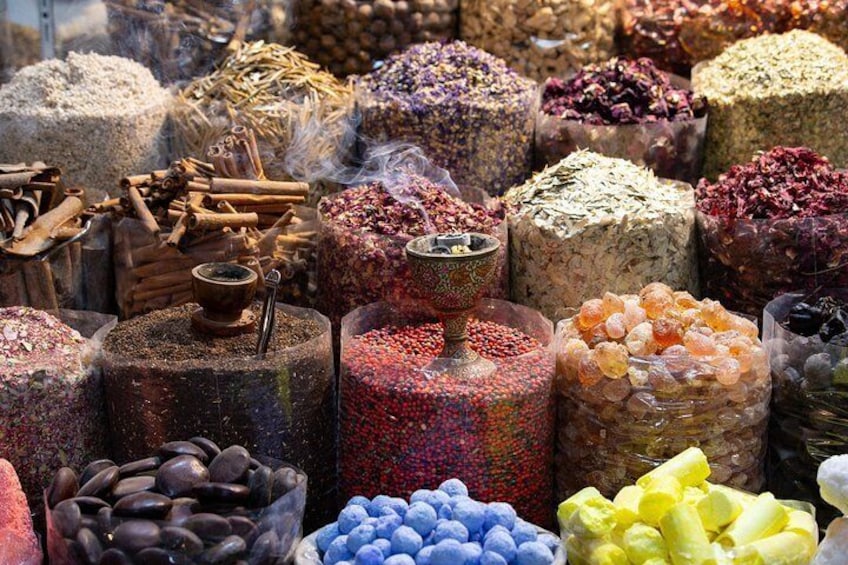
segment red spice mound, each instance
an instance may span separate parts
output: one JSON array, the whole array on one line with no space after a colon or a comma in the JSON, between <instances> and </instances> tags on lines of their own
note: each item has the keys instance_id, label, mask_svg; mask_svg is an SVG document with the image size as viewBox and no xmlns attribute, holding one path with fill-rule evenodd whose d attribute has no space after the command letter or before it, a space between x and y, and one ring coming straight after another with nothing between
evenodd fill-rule
<instances>
[{"instance_id":1,"label":"red spice mound","mask_svg":"<svg viewBox=\"0 0 848 565\"><path fill-rule=\"evenodd\" d=\"M817 217L848 212L848 174L835 170L828 159L805 147L786 147L778 146L763 154L756 156L747 164L734 166L713 184L703 178L696 188L696 204L699 210L708 215L729 218L758 219L775 219Z\"/></svg>"},{"instance_id":2,"label":"red spice mound","mask_svg":"<svg viewBox=\"0 0 848 565\"><path fill-rule=\"evenodd\" d=\"M11 463L5 459L0 459L0 562L10 564L33 565L40 564L42 559L41 551L36 537L34 533L29 509L26 498L15 470Z\"/></svg>"}]
</instances>

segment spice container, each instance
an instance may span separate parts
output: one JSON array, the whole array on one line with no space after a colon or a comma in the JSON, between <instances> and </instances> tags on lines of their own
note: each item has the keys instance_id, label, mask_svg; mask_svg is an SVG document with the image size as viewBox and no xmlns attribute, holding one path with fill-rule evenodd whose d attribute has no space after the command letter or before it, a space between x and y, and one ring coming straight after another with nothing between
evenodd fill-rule
<instances>
[{"instance_id":1,"label":"spice container","mask_svg":"<svg viewBox=\"0 0 848 565\"><path fill-rule=\"evenodd\" d=\"M358 81L356 89L357 102L361 115L360 133L366 138L380 142L402 140L419 146L434 165L446 169L459 188L474 188L496 195L521 182L529 175L532 163L533 130L538 103L535 83L520 76L502 60L460 41L446 44L430 43L415 46L389 58L381 67Z\"/></svg>"},{"instance_id":2,"label":"spice container","mask_svg":"<svg viewBox=\"0 0 848 565\"><path fill-rule=\"evenodd\" d=\"M508 297L509 274L507 252L508 237L503 207L483 194L472 191L463 191L468 201L460 200L458 193L417 174L400 172L397 177L353 188L322 200L319 206L322 221L317 246L318 309L329 317L335 326L341 322L342 317L357 307L381 300L400 303L423 296L412 280L404 255L404 247L412 238L429 233L444 233L458 231L474 231L496 236L502 244L499 249L495 276L485 291L487 296L501 298Z\"/></svg>"},{"instance_id":3,"label":"spice container","mask_svg":"<svg viewBox=\"0 0 848 565\"><path fill-rule=\"evenodd\" d=\"M848 250L847 218L848 208L848 174L835 170L828 161L807 148L777 147L745 164L734 166L714 184L703 179L696 190L697 218L699 230L702 286L706 295L720 300L732 309L759 317L765 305L775 296L793 290L848 286L848 274L843 267L843 257Z\"/></svg>"},{"instance_id":4,"label":"spice container","mask_svg":"<svg viewBox=\"0 0 848 565\"><path fill-rule=\"evenodd\" d=\"M525 184L510 190L503 199L517 208L510 213L512 297L515 301L540 310L547 316L557 319L564 317L563 309L579 306L583 301L606 292L630 292L656 280L697 293L698 285L693 194L689 185L657 179L651 171L626 161L579 150L538 174Z\"/></svg>"},{"instance_id":5,"label":"spice container","mask_svg":"<svg viewBox=\"0 0 848 565\"><path fill-rule=\"evenodd\" d=\"M770 356L774 388L769 446L769 488L781 496L791 495L815 504L823 528L839 514L821 499L816 479L818 466L828 458L848 452L848 440L844 433L848 417L840 406L845 394L847 364L845 360L848 343L845 325L848 293L843 289L824 289L814 293L786 293L769 302L763 314L763 339Z\"/></svg>"},{"instance_id":6,"label":"spice container","mask_svg":"<svg viewBox=\"0 0 848 565\"><path fill-rule=\"evenodd\" d=\"M88 202L97 202L114 189L126 170L155 169L163 155L160 145L167 112L171 97L144 67L132 61L118 57L72 53L64 60L49 60L27 67L16 74L12 81L0 88L0 127L5 141L0 147L0 163L28 162L35 156L62 170L65 183L71 186L79 185L85 188Z\"/></svg>"},{"instance_id":7,"label":"spice container","mask_svg":"<svg viewBox=\"0 0 848 565\"><path fill-rule=\"evenodd\" d=\"M411 45L431 41L450 41L457 37L458 0L293 0L292 7L294 23L293 34L295 42L305 53L338 76L368 73L390 55Z\"/></svg>"},{"instance_id":8,"label":"spice container","mask_svg":"<svg viewBox=\"0 0 848 565\"><path fill-rule=\"evenodd\" d=\"M703 63L692 72L694 91L706 97L711 105L704 161L704 176L712 180L735 164L744 162L757 152L779 145L808 147L828 157L838 167L848 166L848 141L839 122L848 110L848 53L817 35L802 31L793 31L782 35L763 36L741 41L731 46L714 59Z\"/></svg>"},{"instance_id":9,"label":"spice container","mask_svg":"<svg viewBox=\"0 0 848 565\"><path fill-rule=\"evenodd\" d=\"M550 351L552 324L535 311L495 299L476 302L482 290L494 273L498 243L494 237L471 234L468 247L456 247L441 236L421 236L406 245L413 275L442 324L434 323L430 308L398 307L379 302L357 309L344 318L342 328L340 399L340 488L343 498L358 494L372 496L382 492L395 496L407 496L422 484L460 476L481 499L509 501L523 517L545 525L550 515L553 410L552 397L553 358ZM434 246L459 252L439 255Z\"/></svg>"},{"instance_id":10,"label":"spice container","mask_svg":"<svg viewBox=\"0 0 848 565\"><path fill-rule=\"evenodd\" d=\"M112 424L110 434L114 454L118 462L140 457L170 438L202 434L221 444L237 443L259 453L293 462L310 474L313 518L320 523L334 503L335 473L334 403L334 371L329 321L315 311L280 304L276 306L276 326L271 335L269 352L263 359L255 356L259 335L255 325L261 307L247 299L247 310L237 312L234 335L222 335L221 324L197 325L198 306L190 304L157 311L120 323L106 340L104 361L107 405ZM197 295L199 278L218 280L229 277L227 288L233 288L232 281L256 281L256 273L238 265L212 263L194 268L195 297L199 302L205 295ZM223 294L217 302L224 305L228 299ZM225 316L209 316L213 320L225 320Z\"/></svg>"},{"instance_id":11,"label":"spice container","mask_svg":"<svg viewBox=\"0 0 848 565\"><path fill-rule=\"evenodd\" d=\"M582 303L578 314L557 324L558 451L557 460L557 492L561 499L591 484L607 497L691 445L698 445L710 459L713 481L757 492L762 487L771 383L767 355L760 341L756 324L724 309L721 304L708 299L698 302L688 292L674 292L662 283L652 283L635 295L606 294Z\"/></svg>"},{"instance_id":12,"label":"spice container","mask_svg":"<svg viewBox=\"0 0 848 565\"><path fill-rule=\"evenodd\" d=\"M200 3L189 0L169 0L157 2L147 2L143 0L105 0L108 11L108 30L117 54L137 61L150 69L159 80L166 84L187 80L207 73L230 52L234 51L246 40L265 40L286 43L289 38L289 18L287 2L280 0L260 0L252 2L235 2L231 0L216 0Z\"/></svg>"},{"instance_id":13,"label":"spice container","mask_svg":"<svg viewBox=\"0 0 848 565\"><path fill-rule=\"evenodd\" d=\"M606 60L615 53L616 2L607 0L532 0L525 2L514 0L472 0L463 3L460 33L461 39L505 60L508 65L534 80L542 81L548 77L560 75L586 64Z\"/></svg>"},{"instance_id":14,"label":"spice container","mask_svg":"<svg viewBox=\"0 0 848 565\"><path fill-rule=\"evenodd\" d=\"M40 507L41 491L50 478L50 470L64 463L79 465L84 461L106 455L106 422L100 371L95 366L104 336L115 323L114 317L96 313L61 310L52 314L27 307L0 308L0 348L4 361L0 369L0 423L0 452L16 467L25 492L33 510Z\"/></svg>"},{"instance_id":15,"label":"spice container","mask_svg":"<svg viewBox=\"0 0 848 565\"><path fill-rule=\"evenodd\" d=\"M543 88L541 109L536 121L536 160L542 165L554 164L578 149L586 149L609 156L622 158L652 169L658 176L694 183L700 178L704 139L707 123L705 99L693 95L687 85L678 88L673 82L681 82L656 68L651 60L645 58L634 61L616 58L602 64L585 66L572 78L565 81L555 78L548 79Z\"/></svg>"},{"instance_id":16,"label":"spice container","mask_svg":"<svg viewBox=\"0 0 848 565\"><path fill-rule=\"evenodd\" d=\"M222 449L208 438L195 437L188 441L170 441L147 453L148 457L119 466L110 460L91 461L78 475L74 468L64 467L59 470L44 495L48 509L47 545L51 563L78 565L93 563L188 563L235 563L237 559L249 559L251 564L289 563L300 540L307 487L307 477L302 471L286 463L251 453L239 444Z\"/></svg>"}]
</instances>

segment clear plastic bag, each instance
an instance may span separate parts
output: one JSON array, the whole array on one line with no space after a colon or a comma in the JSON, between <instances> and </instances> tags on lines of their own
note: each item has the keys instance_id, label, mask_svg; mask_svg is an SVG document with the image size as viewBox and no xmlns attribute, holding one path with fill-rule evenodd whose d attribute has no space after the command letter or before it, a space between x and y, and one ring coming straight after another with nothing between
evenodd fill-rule
<instances>
[{"instance_id":1,"label":"clear plastic bag","mask_svg":"<svg viewBox=\"0 0 848 565\"><path fill-rule=\"evenodd\" d=\"M536 523L547 524L552 514L552 431L553 421L552 382L554 363L550 348L552 337L552 323L533 310L503 301L484 299L474 312L469 330L471 348L475 347L475 334L486 343L477 352L492 363L490 373L476 377L428 369L437 358L426 350L441 338L442 329L424 310L408 303L402 309L381 301L351 312L343 321L340 392L340 490L343 498L355 495L374 496L378 494L407 497L416 489L454 477L460 478L478 499L511 502L520 516ZM411 353L396 345L380 348L378 332L420 332L420 348ZM507 341L525 340L529 337L536 341L525 343L527 350L517 355L498 348ZM507 336L506 340L485 339L486 332Z\"/></svg>"},{"instance_id":2,"label":"clear plastic bag","mask_svg":"<svg viewBox=\"0 0 848 565\"><path fill-rule=\"evenodd\" d=\"M558 499L563 500L586 486L595 486L605 496L612 497L622 488L688 447L699 446L710 460L712 473L710 481L758 492L764 483L764 464L771 384L765 350L761 350L735 384L726 386L717 380L715 367L686 356L666 356L630 357L627 375L617 379L603 377L596 383L587 386L580 382L576 367L563 346L568 339L567 320L563 320L557 326L557 369L558 415L556 471Z\"/></svg>"},{"instance_id":3,"label":"clear plastic bag","mask_svg":"<svg viewBox=\"0 0 848 565\"><path fill-rule=\"evenodd\" d=\"M763 315L763 339L769 353L774 384L774 392L769 440L769 489L781 496L792 496L815 504L821 526L825 527L839 512L821 499L816 479L819 464L829 457L848 452L848 419L846 379L848 348L824 343L817 335L807 337L796 334L780 324L786 321L791 308L797 303L814 301L815 296L832 296L845 300L848 296L848 291L844 289L826 289L813 293L787 293L776 298L766 305Z\"/></svg>"},{"instance_id":4,"label":"clear plastic bag","mask_svg":"<svg viewBox=\"0 0 848 565\"><path fill-rule=\"evenodd\" d=\"M539 165L544 166L556 163L569 154L579 149L586 149L605 155L629 160L639 165L649 167L660 177L679 180L693 184L700 178L707 121L707 116L684 121L661 121L638 124L596 125L558 117L539 112L536 123L536 158Z\"/></svg>"},{"instance_id":5,"label":"clear plastic bag","mask_svg":"<svg viewBox=\"0 0 848 565\"><path fill-rule=\"evenodd\" d=\"M473 0L463 3L460 33L462 39L503 59L512 67L532 79L542 81L551 76L560 76L585 64L605 61L615 54L616 0L535 0L520 2L513 0Z\"/></svg>"},{"instance_id":6,"label":"clear plastic bag","mask_svg":"<svg viewBox=\"0 0 848 565\"><path fill-rule=\"evenodd\" d=\"M821 287L848 287L848 271L843 267L848 249L848 214L838 214L814 218L760 219L730 219L710 216L698 211L696 215L699 235L702 289L705 295L721 301L730 309L760 317L764 306L777 295L794 290L811 290Z\"/></svg>"}]
</instances>

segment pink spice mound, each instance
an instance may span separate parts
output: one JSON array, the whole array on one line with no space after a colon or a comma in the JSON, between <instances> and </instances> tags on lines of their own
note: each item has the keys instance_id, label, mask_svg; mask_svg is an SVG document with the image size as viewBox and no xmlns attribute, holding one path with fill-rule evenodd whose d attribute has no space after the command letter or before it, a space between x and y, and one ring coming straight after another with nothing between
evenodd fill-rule
<instances>
[{"instance_id":1,"label":"pink spice mound","mask_svg":"<svg viewBox=\"0 0 848 565\"><path fill-rule=\"evenodd\" d=\"M42 553L37 539L34 532L29 508L15 469L10 462L4 459L0 459L0 563L20 565L39 565L42 561Z\"/></svg>"},{"instance_id":2,"label":"pink spice mound","mask_svg":"<svg viewBox=\"0 0 848 565\"><path fill-rule=\"evenodd\" d=\"M27 307L0 308L0 381L5 381L23 374L31 374L39 370L55 370L60 368L64 371L80 368L85 340L78 332L46 312Z\"/></svg>"}]
</instances>

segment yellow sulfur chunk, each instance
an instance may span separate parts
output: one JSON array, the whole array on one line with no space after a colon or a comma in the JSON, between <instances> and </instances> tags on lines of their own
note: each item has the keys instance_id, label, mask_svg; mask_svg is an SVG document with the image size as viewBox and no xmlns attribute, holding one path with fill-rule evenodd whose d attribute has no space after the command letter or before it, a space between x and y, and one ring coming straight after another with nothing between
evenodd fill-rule
<instances>
[{"instance_id":1,"label":"yellow sulfur chunk","mask_svg":"<svg viewBox=\"0 0 848 565\"><path fill-rule=\"evenodd\" d=\"M639 515L642 521L653 526L659 525L661 519L668 510L683 500L683 488L680 482L673 476L663 476L657 477L650 482L639 502Z\"/></svg>"},{"instance_id":2,"label":"yellow sulfur chunk","mask_svg":"<svg viewBox=\"0 0 848 565\"><path fill-rule=\"evenodd\" d=\"M642 565L670 565L670 562L665 559L660 559L656 558L654 559L650 559L644 562Z\"/></svg>"},{"instance_id":3,"label":"yellow sulfur chunk","mask_svg":"<svg viewBox=\"0 0 848 565\"><path fill-rule=\"evenodd\" d=\"M742 506L743 510L757 501L758 496L747 492L723 485L707 483L708 491L718 491L724 493L733 498Z\"/></svg>"},{"instance_id":4,"label":"yellow sulfur chunk","mask_svg":"<svg viewBox=\"0 0 848 565\"><path fill-rule=\"evenodd\" d=\"M661 520L660 525L661 531L665 539L673 565L717 565L717 560L715 554L695 508L685 503L679 503L669 510Z\"/></svg>"},{"instance_id":5,"label":"yellow sulfur chunk","mask_svg":"<svg viewBox=\"0 0 848 565\"><path fill-rule=\"evenodd\" d=\"M634 485L622 487L612 502L616 508L616 518L620 526L629 526L639 520L639 502L644 492L641 487Z\"/></svg>"},{"instance_id":6,"label":"yellow sulfur chunk","mask_svg":"<svg viewBox=\"0 0 848 565\"><path fill-rule=\"evenodd\" d=\"M559 504L557 512L558 521L562 529L565 525L580 506L589 500L599 498L604 499L603 495L594 487L587 487L578 492Z\"/></svg>"},{"instance_id":7,"label":"yellow sulfur chunk","mask_svg":"<svg viewBox=\"0 0 848 565\"><path fill-rule=\"evenodd\" d=\"M690 447L637 480L637 485L645 488L653 481L660 477L672 476L678 480L682 486L698 486L709 477L711 471L706 457L700 449L695 447Z\"/></svg>"},{"instance_id":8,"label":"yellow sulfur chunk","mask_svg":"<svg viewBox=\"0 0 848 565\"><path fill-rule=\"evenodd\" d=\"M688 486L683 488L683 500L688 504L694 506L702 499L707 495L708 491L703 488L699 487L692 487ZM703 483L704 486L708 483Z\"/></svg>"},{"instance_id":9,"label":"yellow sulfur chunk","mask_svg":"<svg viewBox=\"0 0 848 565\"><path fill-rule=\"evenodd\" d=\"M569 532L579 536L594 538L600 538L611 533L616 525L616 509L612 502L602 497L586 500L569 518L564 529Z\"/></svg>"},{"instance_id":10,"label":"yellow sulfur chunk","mask_svg":"<svg viewBox=\"0 0 848 565\"><path fill-rule=\"evenodd\" d=\"M713 532L718 532L722 528L735 520L742 512L742 507L736 497L725 491L721 490L713 489L696 504L696 508L705 528Z\"/></svg>"},{"instance_id":11,"label":"yellow sulfur chunk","mask_svg":"<svg viewBox=\"0 0 848 565\"><path fill-rule=\"evenodd\" d=\"M789 519L787 525L783 528L783 532L789 532L798 534L805 540L810 549L810 553L814 553L818 544L819 529L814 517L810 513L800 510L789 509Z\"/></svg>"},{"instance_id":12,"label":"yellow sulfur chunk","mask_svg":"<svg viewBox=\"0 0 848 565\"><path fill-rule=\"evenodd\" d=\"M657 559L668 560L668 553L665 541L660 533L656 528L640 523L636 523L627 529L623 537L623 547L628 558L634 565L642 565L646 562L653 559Z\"/></svg>"},{"instance_id":13,"label":"yellow sulfur chunk","mask_svg":"<svg viewBox=\"0 0 848 565\"><path fill-rule=\"evenodd\" d=\"M791 532L782 532L775 535L758 540L734 549L732 553L734 565L807 565L812 558L814 553L801 535Z\"/></svg>"},{"instance_id":14,"label":"yellow sulfur chunk","mask_svg":"<svg viewBox=\"0 0 848 565\"><path fill-rule=\"evenodd\" d=\"M629 565L629 562L623 549L608 540L600 539L582 539L577 536L570 536L566 543L566 548L568 556L568 561L570 565Z\"/></svg>"},{"instance_id":15,"label":"yellow sulfur chunk","mask_svg":"<svg viewBox=\"0 0 848 565\"><path fill-rule=\"evenodd\" d=\"M786 508L777 501L771 493L762 493L755 502L743 510L736 520L716 539L723 547L742 546L773 535L778 533L788 524L789 516Z\"/></svg>"}]
</instances>

